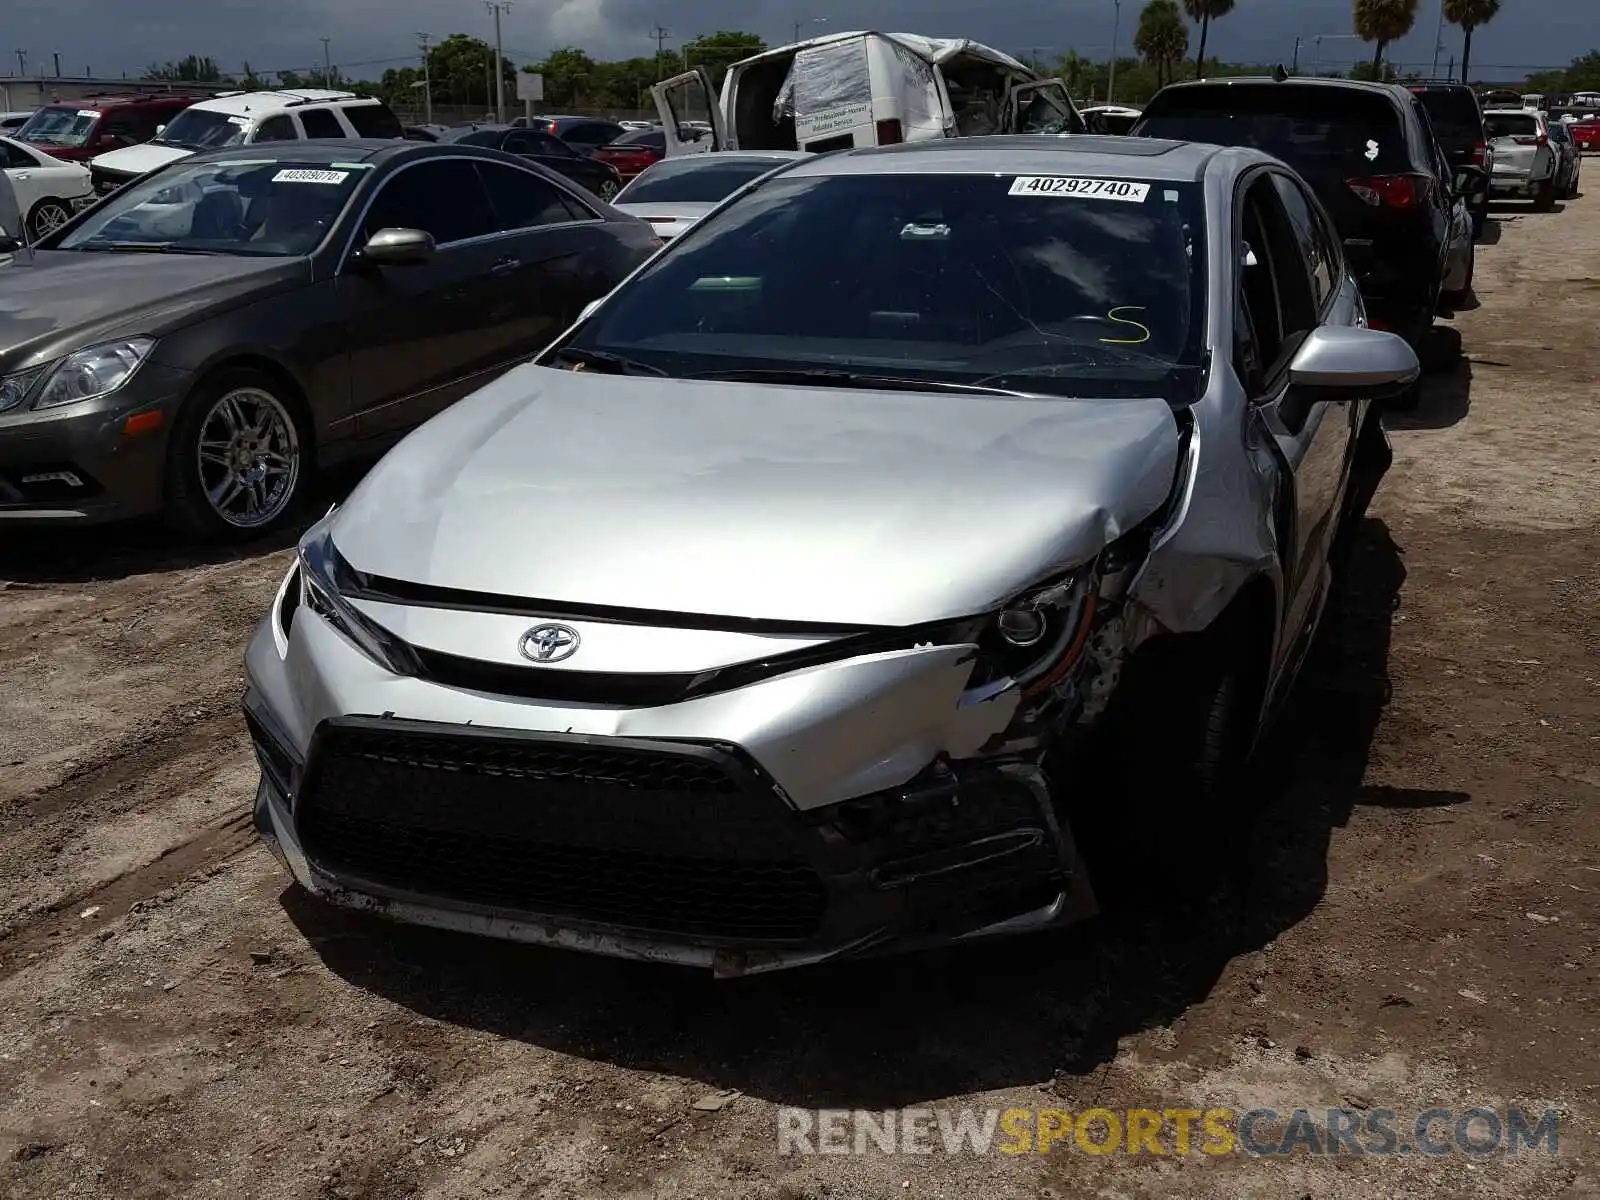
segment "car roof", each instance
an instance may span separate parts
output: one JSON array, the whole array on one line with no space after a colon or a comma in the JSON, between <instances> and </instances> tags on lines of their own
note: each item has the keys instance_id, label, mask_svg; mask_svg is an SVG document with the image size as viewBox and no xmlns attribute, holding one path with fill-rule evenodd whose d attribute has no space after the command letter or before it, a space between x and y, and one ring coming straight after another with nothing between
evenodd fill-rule
<instances>
[{"instance_id":1,"label":"car roof","mask_svg":"<svg viewBox=\"0 0 1600 1200\"><path fill-rule=\"evenodd\" d=\"M1221 147L1154 138L1092 135L1003 135L914 142L813 156L785 172L786 176L825 176L855 174L975 174L982 173L1103 175L1163 182L1191 182L1200 178L1210 160L1223 151Z\"/></svg>"},{"instance_id":2,"label":"car roof","mask_svg":"<svg viewBox=\"0 0 1600 1200\"><path fill-rule=\"evenodd\" d=\"M1281 80L1269 75L1208 78L1178 82L1167 85L1156 96L1196 89L1211 89L1241 86L1258 86L1304 88L1321 88L1346 91L1356 90L1393 99L1408 90L1401 85L1370 81L1309 76L1291 76Z\"/></svg>"},{"instance_id":3,"label":"car roof","mask_svg":"<svg viewBox=\"0 0 1600 1200\"><path fill-rule=\"evenodd\" d=\"M403 152L425 152L443 148L439 144L404 140L396 138L327 138L259 142L246 146L237 146L203 151L176 161L183 162L223 161L245 159L307 163L370 162L376 165Z\"/></svg>"},{"instance_id":4,"label":"car roof","mask_svg":"<svg viewBox=\"0 0 1600 1200\"><path fill-rule=\"evenodd\" d=\"M40 108L56 108L98 110L144 104L167 104L178 103L188 105L207 98L203 95L184 93L162 93L158 94L107 95L85 97L75 100L62 100L41 104Z\"/></svg>"},{"instance_id":5,"label":"car roof","mask_svg":"<svg viewBox=\"0 0 1600 1200\"><path fill-rule=\"evenodd\" d=\"M283 89L222 94L199 102L194 106L207 111L239 116L252 115L320 103L348 102L377 103L376 99L362 98L350 92L324 89Z\"/></svg>"},{"instance_id":6,"label":"car roof","mask_svg":"<svg viewBox=\"0 0 1600 1200\"><path fill-rule=\"evenodd\" d=\"M690 166L704 163L709 164L726 159L791 160L811 159L818 156L813 152L797 150L747 150L732 149L717 151L713 153L685 154L661 161L676 166Z\"/></svg>"}]
</instances>

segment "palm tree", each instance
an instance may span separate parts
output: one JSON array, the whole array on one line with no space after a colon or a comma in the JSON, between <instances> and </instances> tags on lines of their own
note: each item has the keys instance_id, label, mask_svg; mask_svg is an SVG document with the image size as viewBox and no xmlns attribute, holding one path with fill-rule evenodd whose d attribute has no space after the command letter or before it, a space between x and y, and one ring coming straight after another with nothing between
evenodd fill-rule
<instances>
[{"instance_id":1,"label":"palm tree","mask_svg":"<svg viewBox=\"0 0 1600 1200\"><path fill-rule=\"evenodd\" d=\"M1376 43L1373 67L1375 78L1382 78L1382 56L1388 44L1404 37L1411 31L1417 14L1418 0L1354 0L1354 31L1362 40Z\"/></svg>"},{"instance_id":2,"label":"palm tree","mask_svg":"<svg viewBox=\"0 0 1600 1200\"><path fill-rule=\"evenodd\" d=\"M1176 63L1187 56L1189 36L1176 0L1150 0L1142 11L1134 43L1135 48L1157 72L1158 86L1164 86L1172 74Z\"/></svg>"},{"instance_id":3,"label":"palm tree","mask_svg":"<svg viewBox=\"0 0 1600 1200\"><path fill-rule=\"evenodd\" d=\"M1200 25L1200 41L1196 64L1196 78L1202 77L1210 24L1212 20L1221 18L1229 14L1235 6L1235 0L1183 0L1183 7L1189 18Z\"/></svg>"},{"instance_id":4,"label":"palm tree","mask_svg":"<svg viewBox=\"0 0 1600 1200\"><path fill-rule=\"evenodd\" d=\"M1475 29L1490 22L1498 13L1501 0L1443 0L1443 11L1446 20L1462 29L1464 35L1461 74L1463 84L1469 81L1468 70L1472 45L1472 40Z\"/></svg>"}]
</instances>

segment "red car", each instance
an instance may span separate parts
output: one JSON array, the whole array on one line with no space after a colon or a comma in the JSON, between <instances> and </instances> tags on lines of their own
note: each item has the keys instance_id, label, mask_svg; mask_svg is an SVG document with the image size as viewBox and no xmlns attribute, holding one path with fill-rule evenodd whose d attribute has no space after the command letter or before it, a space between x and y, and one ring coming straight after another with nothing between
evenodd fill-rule
<instances>
[{"instance_id":1,"label":"red car","mask_svg":"<svg viewBox=\"0 0 1600 1200\"><path fill-rule=\"evenodd\" d=\"M665 135L661 129L629 131L614 141L595 150L594 157L615 167L624 184L665 157Z\"/></svg>"},{"instance_id":2,"label":"red car","mask_svg":"<svg viewBox=\"0 0 1600 1200\"><path fill-rule=\"evenodd\" d=\"M1582 152L1600 152L1600 116L1590 116L1571 125L1570 132L1576 145Z\"/></svg>"},{"instance_id":3,"label":"red car","mask_svg":"<svg viewBox=\"0 0 1600 1200\"><path fill-rule=\"evenodd\" d=\"M152 95L100 96L78 102L56 103L39 108L13 136L60 160L82 162L106 152L149 141L178 113L205 97L162 93Z\"/></svg>"}]
</instances>

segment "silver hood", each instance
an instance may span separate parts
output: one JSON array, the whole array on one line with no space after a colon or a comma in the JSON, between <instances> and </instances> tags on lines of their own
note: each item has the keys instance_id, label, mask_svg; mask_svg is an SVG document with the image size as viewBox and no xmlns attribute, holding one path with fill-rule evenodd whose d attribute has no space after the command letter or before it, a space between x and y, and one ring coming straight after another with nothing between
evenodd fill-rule
<instances>
[{"instance_id":1,"label":"silver hood","mask_svg":"<svg viewBox=\"0 0 1600 1200\"><path fill-rule=\"evenodd\" d=\"M331 540L357 570L421 584L551 601L794 622L897 626L978 614L1060 568L1077 565L1160 507L1173 484L1181 442L1170 406L1158 399L1090 401L885 392L627 377L526 365L418 428L375 467L333 519Z\"/></svg>"}]
</instances>

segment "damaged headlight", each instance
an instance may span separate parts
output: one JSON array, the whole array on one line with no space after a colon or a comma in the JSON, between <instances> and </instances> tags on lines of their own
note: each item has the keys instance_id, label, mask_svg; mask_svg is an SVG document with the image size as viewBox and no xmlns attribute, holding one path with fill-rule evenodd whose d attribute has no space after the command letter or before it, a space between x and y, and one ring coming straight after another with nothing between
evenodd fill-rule
<instances>
[{"instance_id":1,"label":"damaged headlight","mask_svg":"<svg viewBox=\"0 0 1600 1200\"><path fill-rule=\"evenodd\" d=\"M1067 676L1080 658L1094 619L1099 572L1093 563L1018 596L977 627L977 642L981 651L970 684L975 687L1009 679L1021 685L1026 696L1045 690Z\"/></svg>"},{"instance_id":2,"label":"damaged headlight","mask_svg":"<svg viewBox=\"0 0 1600 1200\"><path fill-rule=\"evenodd\" d=\"M300 605L320 616L368 657L394 674L411 676L418 673L418 664L412 651L406 643L359 611L347 598L363 590L361 577L338 553L332 542L327 519L311 529L301 542L299 552Z\"/></svg>"}]
</instances>

